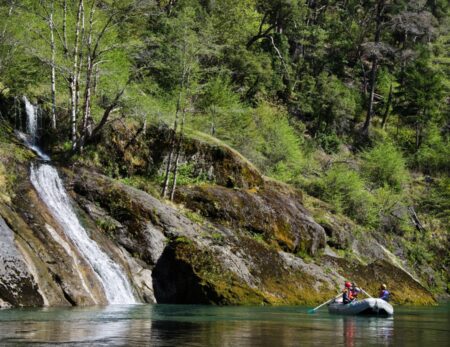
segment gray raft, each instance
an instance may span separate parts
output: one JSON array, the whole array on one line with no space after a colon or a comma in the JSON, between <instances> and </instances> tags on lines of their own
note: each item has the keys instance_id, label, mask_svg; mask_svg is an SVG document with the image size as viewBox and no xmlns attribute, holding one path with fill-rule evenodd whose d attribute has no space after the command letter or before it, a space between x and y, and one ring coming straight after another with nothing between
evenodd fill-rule
<instances>
[{"instance_id":1,"label":"gray raft","mask_svg":"<svg viewBox=\"0 0 450 347\"><path fill-rule=\"evenodd\" d=\"M368 298L366 299L352 302L347 304L343 304L342 301L335 301L329 304L328 307L329 313L335 314L350 315L372 315L389 316L393 315L394 311L392 305L385 301L381 299L375 298Z\"/></svg>"}]
</instances>

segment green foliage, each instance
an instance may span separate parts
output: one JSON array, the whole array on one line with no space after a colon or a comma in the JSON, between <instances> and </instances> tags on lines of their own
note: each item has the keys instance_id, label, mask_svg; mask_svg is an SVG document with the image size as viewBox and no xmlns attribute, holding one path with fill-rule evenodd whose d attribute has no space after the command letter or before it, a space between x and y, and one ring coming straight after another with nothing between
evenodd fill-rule
<instances>
[{"instance_id":1,"label":"green foliage","mask_svg":"<svg viewBox=\"0 0 450 347\"><path fill-rule=\"evenodd\" d=\"M337 212L343 213L355 220L363 224L370 224L375 222L375 217L373 213L374 198L369 192L365 190L365 182L356 171L350 169L344 165L334 165L320 180L317 187L319 196L328 202L330 202Z\"/></svg>"},{"instance_id":2,"label":"green foliage","mask_svg":"<svg viewBox=\"0 0 450 347\"><path fill-rule=\"evenodd\" d=\"M339 149L339 147L342 143L341 139L334 133L317 133L315 139L322 149L328 154L337 153Z\"/></svg>"},{"instance_id":3,"label":"green foliage","mask_svg":"<svg viewBox=\"0 0 450 347\"><path fill-rule=\"evenodd\" d=\"M427 183L426 191L421 198L420 204L423 211L430 214L435 216L443 221L447 226L450 225L450 178L445 176L444 177L435 179Z\"/></svg>"},{"instance_id":4,"label":"green foliage","mask_svg":"<svg viewBox=\"0 0 450 347\"><path fill-rule=\"evenodd\" d=\"M157 184L146 177L143 177L134 175L134 176L122 178L120 181L125 184L136 188L144 191L155 197L159 197L160 196L160 192L159 188Z\"/></svg>"},{"instance_id":5,"label":"green foliage","mask_svg":"<svg viewBox=\"0 0 450 347\"><path fill-rule=\"evenodd\" d=\"M300 146L301 143L294 130L289 123L287 115L284 110L268 104L261 104L255 111L254 118L261 140L257 149L263 156L263 161L259 164L262 169L269 174L277 178L284 178L284 180L288 180L299 174L299 169L303 161L303 157Z\"/></svg>"},{"instance_id":6,"label":"green foliage","mask_svg":"<svg viewBox=\"0 0 450 347\"><path fill-rule=\"evenodd\" d=\"M405 161L401 153L391 142L384 142L376 145L376 146L362 154L362 159L361 168L363 176L372 183L374 187L382 187L386 185L398 191L402 188L402 186L408 179L408 173L405 166Z\"/></svg>"},{"instance_id":7,"label":"green foliage","mask_svg":"<svg viewBox=\"0 0 450 347\"><path fill-rule=\"evenodd\" d=\"M178 166L177 175L177 185L196 185L207 182L211 183L207 173L203 171L201 172L196 171L196 169L193 163L184 163ZM160 184L162 184L164 180L164 176L160 176L159 179ZM170 182L173 178L173 172L170 176Z\"/></svg>"},{"instance_id":8,"label":"green foliage","mask_svg":"<svg viewBox=\"0 0 450 347\"><path fill-rule=\"evenodd\" d=\"M114 232L117 227L116 223L114 223L114 221L108 218L104 218L106 219L100 219L96 220L96 223L99 228L108 233Z\"/></svg>"},{"instance_id":9,"label":"green foliage","mask_svg":"<svg viewBox=\"0 0 450 347\"><path fill-rule=\"evenodd\" d=\"M441 133L437 126L434 124L427 129L425 139L417 153L417 162L418 166L429 173L444 172L450 172L450 142L449 138L445 138Z\"/></svg>"}]
</instances>

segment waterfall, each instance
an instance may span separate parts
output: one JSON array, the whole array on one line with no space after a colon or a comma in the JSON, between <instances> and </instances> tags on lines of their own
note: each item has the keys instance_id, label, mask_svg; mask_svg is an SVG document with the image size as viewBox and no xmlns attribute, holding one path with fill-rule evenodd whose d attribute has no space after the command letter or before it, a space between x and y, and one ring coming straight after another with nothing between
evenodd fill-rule
<instances>
[{"instance_id":1,"label":"waterfall","mask_svg":"<svg viewBox=\"0 0 450 347\"><path fill-rule=\"evenodd\" d=\"M37 107L30 103L26 96L25 97L24 95L23 100L25 104L26 116L27 114L26 128L27 134L30 135L31 140L30 143L34 145L37 137L38 114L38 110Z\"/></svg>"},{"instance_id":2,"label":"waterfall","mask_svg":"<svg viewBox=\"0 0 450 347\"><path fill-rule=\"evenodd\" d=\"M95 241L90 238L86 230L84 229L72 207L70 199L58 174L57 170L52 166L46 163L31 166L30 180L42 200L46 205L54 218L62 228L67 236L83 257L91 267L102 285L109 304L129 304L136 303L131 286L126 276L120 266L116 263L105 253L100 248ZM37 152L44 161L51 160L35 144L36 140L37 120L37 109L24 97L26 107L27 121L27 131L32 140L25 141L31 148Z\"/></svg>"},{"instance_id":3,"label":"waterfall","mask_svg":"<svg viewBox=\"0 0 450 347\"><path fill-rule=\"evenodd\" d=\"M83 228L71 206L70 200L65 190L62 182L55 168L48 164L42 164L38 167L32 166L30 179L40 197L47 206L53 216L63 229L66 234L95 272L103 286L108 302L112 304L125 304L136 303L133 295L131 286L119 265L112 261L99 247L95 241L91 239L84 228Z\"/></svg>"}]
</instances>

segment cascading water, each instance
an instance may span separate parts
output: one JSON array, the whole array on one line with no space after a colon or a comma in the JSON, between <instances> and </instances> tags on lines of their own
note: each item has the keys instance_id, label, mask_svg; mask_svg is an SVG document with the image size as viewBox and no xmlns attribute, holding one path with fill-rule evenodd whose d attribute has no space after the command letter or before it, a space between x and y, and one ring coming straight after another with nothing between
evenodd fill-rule
<instances>
[{"instance_id":1,"label":"cascading water","mask_svg":"<svg viewBox=\"0 0 450 347\"><path fill-rule=\"evenodd\" d=\"M102 285L109 304L129 304L136 303L131 285L119 265L101 250L95 241L90 238L87 232L82 226L73 209L69 198L57 171L52 165L45 164L32 165L30 178L33 185L40 197L46 205L53 216L60 225L67 236L76 247L94 271ZM37 122L37 115L36 108L24 97L26 107L27 119L27 128L28 134L32 139L29 143L34 143L36 138ZM30 146L40 155L43 160L48 161L49 157L44 154L35 144Z\"/></svg>"},{"instance_id":2,"label":"cascading water","mask_svg":"<svg viewBox=\"0 0 450 347\"><path fill-rule=\"evenodd\" d=\"M27 134L29 134L31 138L30 143L35 146L37 130L38 118L38 111L37 107L30 103L26 96L23 96L23 100L25 104L26 116L27 114L26 128Z\"/></svg>"},{"instance_id":3,"label":"cascading water","mask_svg":"<svg viewBox=\"0 0 450 347\"><path fill-rule=\"evenodd\" d=\"M70 200L65 190L62 182L55 168L48 164L41 164L39 167L31 166L31 181L39 195L67 235L77 248L98 276L104 288L108 302L112 304L127 304L136 302L132 293L131 287L126 277L123 273L120 267L109 258L88 235L86 231L81 225L75 213L72 208Z\"/></svg>"}]
</instances>

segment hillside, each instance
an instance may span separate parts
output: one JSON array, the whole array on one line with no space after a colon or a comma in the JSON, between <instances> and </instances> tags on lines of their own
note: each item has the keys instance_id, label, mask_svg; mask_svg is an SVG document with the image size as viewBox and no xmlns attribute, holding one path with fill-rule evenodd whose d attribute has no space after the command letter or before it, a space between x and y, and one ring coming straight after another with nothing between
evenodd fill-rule
<instances>
[{"instance_id":1,"label":"hillside","mask_svg":"<svg viewBox=\"0 0 450 347\"><path fill-rule=\"evenodd\" d=\"M0 142L0 242L9 250L0 258L5 281L0 281L0 298L5 305L82 305L111 302L115 290L104 286L114 278L123 285L117 292L140 301L234 304L251 303L290 304L320 301L336 292L344 279L353 279L374 293L381 282L387 282L397 303L430 303L449 294L450 160L449 4L445 1L316 1L282 0L58 1L19 1L0 3ZM48 163L40 151L48 153L52 160ZM97 258L108 266L98 265Z\"/></svg>"}]
</instances>

